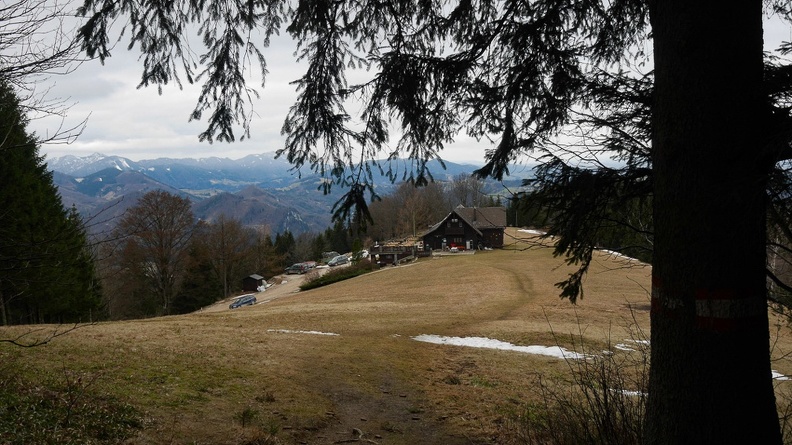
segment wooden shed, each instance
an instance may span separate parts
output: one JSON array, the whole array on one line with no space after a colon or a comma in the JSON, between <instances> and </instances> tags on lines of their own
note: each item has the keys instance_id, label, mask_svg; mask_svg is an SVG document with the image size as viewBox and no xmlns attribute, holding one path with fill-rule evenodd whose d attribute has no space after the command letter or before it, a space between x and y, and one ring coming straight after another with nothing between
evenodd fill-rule
<instances>
[{"instance_id":1,"label":"wooden shed","mask_svg":"<svg viewBox=\"0 0 792 445\"><path fill-rule=\"evenodd\" d=\"M257 292L260 287L264 286L264 277L257 274L253 274L249 276L242 279L242 283L243 287L243 291L248 292Z\"/></svg>"}]
</instances>

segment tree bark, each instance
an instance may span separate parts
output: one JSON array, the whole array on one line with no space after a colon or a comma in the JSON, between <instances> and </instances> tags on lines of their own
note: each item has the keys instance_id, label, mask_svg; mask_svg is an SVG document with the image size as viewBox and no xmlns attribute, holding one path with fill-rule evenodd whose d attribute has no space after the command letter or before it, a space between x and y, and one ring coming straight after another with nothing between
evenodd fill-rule
<instances>
[{"instance_id":1,"label":"tree bark","mask_svg":"<svg viewBox=\"0 0 792 445\"><path fill-rule=\"evenodd\" d=\"M653 141L655 248L653 274L651 326L651 366L645 437L646 444L714 444L781 443L771 376L765 276L766 207L765 188L772 161L762 141L765 110L762 92L762 0L731 2L676 0L650 2L650 14L654 41L655 89Z\"/></svg>"},{"instance_id":2,"label":"tree bark","mask_svg":"<svg viewBox=\"0 0 792 445\"><path fill-rule=\"evenodd\" d=\"M6 311L6 305L4 297L2 291L2 289L0 289L0 325L5 326L9 325L8 324L7 316Z\"/></svg>"}]
</instances>

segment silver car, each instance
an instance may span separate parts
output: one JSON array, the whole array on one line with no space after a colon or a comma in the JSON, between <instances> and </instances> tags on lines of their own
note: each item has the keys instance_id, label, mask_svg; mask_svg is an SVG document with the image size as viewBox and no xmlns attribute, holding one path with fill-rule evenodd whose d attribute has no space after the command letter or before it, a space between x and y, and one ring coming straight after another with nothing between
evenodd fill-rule
<instances>
[{"instance_id":1,"label":"silver car","mask_svg":"<svg viewBox=\"0 0 792 445\"><path fill-rule=\"evenodd\" d=\"M336 266L349 263L349 259L347 256L343 255L338 255L332 259L328 262L328 266Z\"/></svg>"}]
</instances>

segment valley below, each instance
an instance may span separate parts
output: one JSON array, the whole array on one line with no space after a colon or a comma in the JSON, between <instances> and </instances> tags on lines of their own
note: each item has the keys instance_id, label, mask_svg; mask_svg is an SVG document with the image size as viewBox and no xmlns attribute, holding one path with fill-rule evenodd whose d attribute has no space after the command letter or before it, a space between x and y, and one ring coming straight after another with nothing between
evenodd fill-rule
<instances>
[{"instance_id":1,"label":"valley below","mask_svg":"<svg viewBox=\"0 0 792 445\"><path fill-rule=\"evenodd\" d=\"M148 191L161 190L190 199L197 219L212 221L222 216L239 221L248 226L266 227L273 233L282 233L287 230L295 234L307 232L321 232L331 225L331 209L344 193L345 186L335 184L331 194L325 194L321 187L329 180L309 171L295 171L285 159L275 159L275 153L269 152L234 160L226 158L178 159L163 158L136 162L123 157L98 154L83 157L67 156L46 160L64 205L68 208L74 206L86 221L91 233L109 232L123 213L135 204ZM373 177L380 197L392 192L399 181L392 181L383 173L389 169L403 174L410 166L407 160L395 160L390 162L378 161L384 170ZM471 165L432 161L428 165L435 181L448 181L460 174L468 175L478 167ZM505 184L515 190L519 189L522 178L530 173L530 167L515 168L516 175L505 179L503 184L491 183L488 190L492 193L501 193Z\"/></svg>"}]
</instances>

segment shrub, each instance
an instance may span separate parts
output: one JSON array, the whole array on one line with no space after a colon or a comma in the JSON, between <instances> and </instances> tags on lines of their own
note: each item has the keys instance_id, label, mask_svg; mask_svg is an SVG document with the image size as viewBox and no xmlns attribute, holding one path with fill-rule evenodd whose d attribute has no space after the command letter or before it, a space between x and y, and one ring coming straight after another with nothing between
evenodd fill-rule
<instances>
[{"instance_id":1,"label":"shrub","mask_svg":"<svg viewBox=\"0 0 792 445\"><path fill-rule=\"evenodd\" d=\"M610 347L605 352L587 353L587 358L582 360L567 359L572 378L567 381L552 381L540 379L541 402L524 405L519 413L511 415L510 421L513 443L525 445L575 445L579 444L604 445L632 445L642 443L650 358L648 342L641 332L628 344L630 350L621 345L614 353ZM776 394L779 416L784 444L792 445L792 392L784 382L776 383Z\"/></svg>"},{"instance_id":2,"label":"shrub","mask_svg":"<svg viewBox=\"0 0 792 445\"><path fill-rule=\"evenodd\" d=\"M260 416L257 410L249 406L240 412L234 415L234 420L242 426L243 428L252 425L255 420Z\"/></svg>"},{"instance_id":3,"label":"shrub","mask_svg":"<svg viewBox=\"0 0 792 445\"><path fill-rule=\"evenodd\" d=\"M137 410L130 405L108 396L96 393L92 386L100 376L96 374L80 373L64 369L61 375L34 382L24 377L25 373L10 365L0 370L0 436L3 444L61 444L118 443L133 436L143 426L141 417Z\"/></svg>"},{"instance_id":4,"label":"shrub","mask_svg":"<svg viewBox=\"0 0 792 445\"><path fill-rule=\"evenodd\" d=\"M300 290L307 290L320 287L348 279L368 273L372 271L372 265L366 261L362 261L355 264L351 264L346 267L339 267L331 269L330 271L320 276L318 274L314 277L306 277L307 279L300 286Z\"/></svg>"},{"instance_id":5,"label":"shrub","mask_svg":"<svg viewBox=\"0 0 792 445\"><path fill-rule=\"evenodd\" d=\"M511 423L516 443L528 445L540 444L567 445L587 444L630 445L642 443L643 424L648 383L649 355L648 342L640 335L630 342L630 347L610 348L610 343L606 351L588 352L578 352L585 355L585 359L567 359L572 378L565 382L540 380L541 403L526 405L518 415L512 417Z\"/></svg>"}]
</instances>

